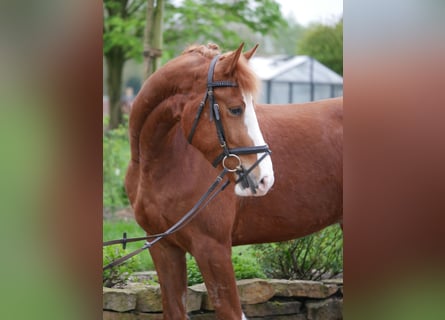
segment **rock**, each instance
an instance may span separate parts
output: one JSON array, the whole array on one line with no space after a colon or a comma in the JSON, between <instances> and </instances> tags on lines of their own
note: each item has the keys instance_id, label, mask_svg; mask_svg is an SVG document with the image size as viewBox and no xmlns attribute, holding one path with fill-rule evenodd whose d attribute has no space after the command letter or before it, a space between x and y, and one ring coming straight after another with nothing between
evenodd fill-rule
<instances>
[{"instance_id":1,"label":"rock","mask_svg":"<svg viewBox=\"0 0 445 320\"><path fill-rule=\"evenodd\" d=\"M157 275L156 271L145 271L141 272L135 272L130 275L131 282L132 281L136 283L141 282L155 281L157 279Z\"/></svg>"},{"instance_id":2,"label":"rock","mask_svg":"<svg viewBox=\"0 0 445 320\"><path fill-rule=\"evenodd\" d=\"M343 279L341 278L335 278L331 279L326 279L321 281L325 284L334 284L340 286L344 285L343 284Z\"/></svg>"},{"instance_id":3,"label":"rock","mask_svg":"<svg viewBox=\"0 0 445 320\"><path fill-rule=\"evenodd\" d=\"M201 298L201 309L204 310L210 311L214 311L214 308L212 304L208 295L207 290L204 283L195 285L189 287L189 291L190 290L198 294L200 294Z\"/></svg>"},{"instance_id":4,"label":"rock","mask_svg":"<svg viewBox=\"0 0 445 320\"><path fill-rule=\"evenodd\" d=\"M256 304L243 305L244 314L248 317L263 317L268 316L289 315L293 315L297 314L301 312L302 303L298 301L266 301L268 302Z\"/></svg>"},{"instance_id":5,"label":"rock","mask_svg":"<svg viewBox=\"0 0 445 320\"><path fill-rule=\"evenodd\" d=\"M155 286L145 285L141 285L132 287L137 296L136 310L143 312L162 312L162 300L161 293L159 285Z\"/></svg>"},{"instance_id":6,"label":"rock","mask_svg":"<svg viewBox=\"0 0 445 320\"><path fill-rule=\"evenodd\" d=\"M307 320L342 320L343 318L342 314L343 304L343 300L336 298L331 298L326 300L316 301L308 301L305 303L307 311Z\"/></svg>"},{"instance_id":7,"label":"rock","mask_svg":"<svg viewBox=\"0 0 445 320\"><path fill-rule=\"evenodd\" d=\"M163 320L163 315L159 313L139 313L135 312L129 313L120 313L116 312L104 311L103 314L103 320Z\"/></svg>"},{"instance_id":8,"label":"rock","mask_svg":"<svg viewBox=\"0 0 445 320\"><path fill-rule=\"evenodd\" d=\"M275 296L280 297L297 297L320 298L326 298L334 294L338 291L338 287L335 285L326 285L321 282L314 281L300 280L270 280L269 283L273 287L275 292Z\"/></svg>"},{"instance_id":9,"label":"rock","mask_svg":"<svg viewBox=\"0 0 445 320\"><path fill-rule=\"evenodd\" d=\"M241 304L253 304L265 302L269 300L274 295L274 291L272 286L266 280L258 279L249 279L245 280L241 280L237 281L237 285L240 298ZM200 284L189 287L192 290L201 293L202 299L202 303L201 308L204 310L213 311L214 309L207 292L207 290L204 284Z\"/></svg>"},{"instance_id":10,"label":"rock","mask_svg":"<svg viewBox=\"0 0 445 320\"><path fill-rule=\"evenodd\" d=\"M260 279L247 279L245 280L241 280L237 281L237 285L240 298L241 304L245 305L252 304L262 303L267 301L274 296L275 292L273 287L268 281Z\"/></svg>"},{"instance_id":11,"label":"rock","mask_svg":"<svg viewBox=\"0 0 445 320\"><path fill-rule=\"evenodd\" d=\"M121 313L109 311L105 311L104 309L103 314L103 320L133 320L132 318L133 314L131 313Z\"/></svg>"},{"instance_id":12,"label":"rock","mask_svg":"<svg viewBox=\"0 0 445 320\"><path fill-rule=\"evenodd\" d=\"M214 312L207 312L203 313L199 312L200 313L195 313L189 314L189 319L192 320L216 320L216 316Z\"/></svg>"},{"instance_id":13,"label":"rock","mask_svg":"<svg viewBox=\"0 0 445 320\"><path fill-rule=\"evenodd\" d=\"M131 290L123 289L103 288L103 309L110 310L118 311L119 312L123 312L133 310L136 308L137 294Z\"/></svg>"},{"instance_id":14,"label":"rock","mask_svg":"<svg viewBox=\"0 0 445 320\"><path fill-rule=\"evenodd\" d=\"M277 320L342 320L343 301L342 297L343 291L342 280L329 281L300 281L251 279L237 281L237 285L243 310L248 319ZM162 320L162 299L159 285L154 286L141 283L131 283L123 289L103 288L103 320ZM213 306L209 299L205 284L199 284L188 288L187 295L187 311L191 320L212 320L216 319Z\"/></svg>"},{"instance_id":15,"label":"rock","mask_svg":"<svg viewBox=\"0 0 445 320\"><path fill-rule=\"evenodd\" d=\"M262 320L308 320L305 314L298 314L294 315L284 315L272 316L268 316L260 318Z\"/></svg>"},{"instance_id":16,"label":"rock","mask_svg":"<svg viewBox=\"0 0 445 320\"><path fill-rule=\"evenodd\" d=\"M188 288L187 293L187 312L189 312L196 311L201 309L203 297L203 293L199 291L196 291L190 288Z\"/></svg>"},{"instance_id":17,"label":"rock","mask_svg":"<svg viewBox=\"0 0 445 320\"><path fill-rule=\"evenodd\" d=\"M143 312L162 312L162 296L159 285L148 285L141 283L129 283L126 288L136 293L137 297L136 310ZM194 290L188 289L187 296L187 312L195 311L200 310L202 303L202 293Z\"/></svg>"}]
</instances>

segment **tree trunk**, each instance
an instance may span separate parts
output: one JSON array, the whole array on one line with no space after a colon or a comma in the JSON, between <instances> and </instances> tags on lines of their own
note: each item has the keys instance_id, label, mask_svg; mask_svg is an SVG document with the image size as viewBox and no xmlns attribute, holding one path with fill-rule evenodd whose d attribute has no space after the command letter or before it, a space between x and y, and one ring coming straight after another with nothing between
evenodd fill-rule
<instances>
[{"instance_id":1,"label":"tree trunk","mask_svg":"<svg viewBox=\"0 0 445 320\"><path fill-rule=\"evenodd\" d=\"M154 6L155 0L148 0L146 26L144 37L144 57L145 71L144 78L146 78L159 68L160 64L160 57L162 56L162 52L163 34L162 30L164 6L164 0L157 0Z\"/></svg>"},{"instance_id":2,"label":"tree trunk","mask_svg":"<svg viewBox=\"0 0 445 320\"><path fill-rule=\"evenodd\" d=\"M121 103L122 85L123 67L125 62L125 57L122 50L113 50L105 56L108 72L107 77L107 81L109 100L109 115L110 117L108 129L114 129L118 127L122 122L123 118L122 113Z\"/></svg>"}]
</instances>

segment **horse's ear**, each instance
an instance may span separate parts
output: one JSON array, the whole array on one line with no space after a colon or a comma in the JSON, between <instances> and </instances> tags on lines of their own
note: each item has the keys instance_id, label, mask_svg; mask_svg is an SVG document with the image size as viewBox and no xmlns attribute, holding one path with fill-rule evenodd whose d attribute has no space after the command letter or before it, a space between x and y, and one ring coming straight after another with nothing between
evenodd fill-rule
<instances>
[{"instance_id":1,"label":"horse's ear","mask_svg":"<svg viewBox=\"0 0 445 320\"><path fill-rule=\"evenodd\" d=\"M256 44L253 48L244 53L244 58L245 56L246 60L250 60L250 58L254 55L256 51L259 46L259 44Z\"/></svg>"},{"instance_id":2,"label":"horse's ear","mask_svg":"<svg viewBox=\"0 0 445 320\"><path fill-rule=\"evenodd\" d=\"M233 73L235 69L242 52L245 43L241 43L241 44L237 50L233 52L228 55L222 60L221 60L220 64L222 64L222 69L224 74L228 75Z\"/></svg>"}]
</instances>

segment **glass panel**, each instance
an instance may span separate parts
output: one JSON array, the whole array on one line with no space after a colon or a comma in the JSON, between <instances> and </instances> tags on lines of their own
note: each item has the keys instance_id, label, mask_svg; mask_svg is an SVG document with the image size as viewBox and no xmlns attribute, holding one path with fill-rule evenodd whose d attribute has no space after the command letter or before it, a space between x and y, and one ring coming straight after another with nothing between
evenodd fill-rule
<instances>
[{"instance_id":1,"label":"glass panel","mask_svg":"<svg viewBox=\"0 0 445 320\"><path fill-rule=\"evenodd\" d=\"M292 103L301 103L310 101L310 85L304 84L293 84L292 87Z\"/></svg>"},{"instance_id":2,"label":"glass panel","mask_svg":"<svg viewBox=\"0 0 445 320\"><path fill-rule=\"evenodd\" d=\"M343 86L341 85L334 85L334 97L338 97L343 96Z\"/></svg>"},{"instance_id":3,"label":"glass panel","mask_svg":"<svg viewBox=\"0 0 445 320\"><path fill-rule=\"evenodd\" d=\"M282 104L289 103L289 87L288 83L283 83L277 82L279 83L272 83L271 86L271 103L276 104Z\"/></svg>"},{"instance_id":4,"label":"glass panel","mask_svg":"<svg viewBox=\"0 0 445 320\"><path fill-rule=\"evenodd\" d=\"M319 100L324 99L331 98L331 85L315 85L314 88L314 100Z\"/></svg>"}]
</instances>

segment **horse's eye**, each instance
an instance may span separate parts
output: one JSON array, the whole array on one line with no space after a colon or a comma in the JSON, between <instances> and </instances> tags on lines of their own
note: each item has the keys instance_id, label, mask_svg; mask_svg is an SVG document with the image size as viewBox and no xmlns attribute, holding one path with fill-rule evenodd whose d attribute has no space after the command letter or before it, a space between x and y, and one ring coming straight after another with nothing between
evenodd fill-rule
<instances>
[{"instance_id":1,"label":"horse's eye","mask_svg":"<svg viewBox=\"0 0 445 320\"><path fill-rule=\"evenodd\" d=\"M235 116L239 116L242 115L243 111L244 110L240 107L235 107L233 108L229 108L230 115L231 114Z\"/></svg>"}]
</instances>

